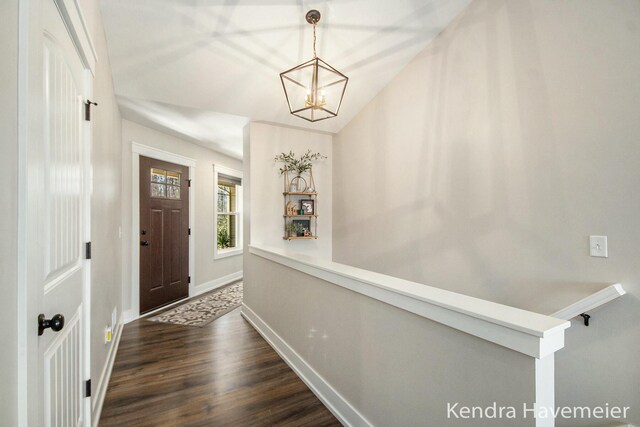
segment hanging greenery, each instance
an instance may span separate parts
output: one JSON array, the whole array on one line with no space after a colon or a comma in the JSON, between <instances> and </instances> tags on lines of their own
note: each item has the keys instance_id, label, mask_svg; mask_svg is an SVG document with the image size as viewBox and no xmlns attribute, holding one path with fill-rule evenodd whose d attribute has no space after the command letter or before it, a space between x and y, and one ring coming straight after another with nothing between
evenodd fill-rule
<instances>
[{"instance_id":1,"label":"hanging greenery","mask_svg":"<svg viewBox=\"0 0 640 427\"><path fill-rule=\"evenodd\" d=\"M304 228L302 224L293 222L288 222L285 227L290 236L295 236L300 235L304 232Z\"/></svg>"},{"instance_id":2,"label":"hanging greenery","mask_svg":"<svg viewBox=\"0 0 640 427\"><path fill-rule=\"evenodd\" d=\"M297 158L293 151L289 151L289 153L282 153L276 156L274 160L285 164L279 170L281 174L288 172L295 172L299 174L310 170L314 161L322 160L328 158L318 153L313 153L310 149L304 154L298 158Z\"/></svg>"}]
</instances>

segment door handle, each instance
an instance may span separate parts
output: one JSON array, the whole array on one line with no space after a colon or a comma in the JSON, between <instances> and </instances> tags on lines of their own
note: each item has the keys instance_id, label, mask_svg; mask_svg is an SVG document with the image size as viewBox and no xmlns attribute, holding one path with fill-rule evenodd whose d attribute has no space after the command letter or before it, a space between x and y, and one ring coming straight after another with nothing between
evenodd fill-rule
<instances>
[{"instance_id":1,"label":"door handle","mask_svg":"<svg viewBox=\"0 0 640 427\"><path fill-rule=\"evenodd\" d=\"M58 332L63 329L65 320L63 315L59 314L54 315L51 319L46 319L44 314L40 314L38 317L38 334L39 336L43 335L45 329L50 328L55 332Z\"/></svg>"},{"instance_id":2,"label":"door handle","mask_svg":"<svg viewBox=\"0 0 640 427\"><path fill-rule=\"evenodd\" d=\"M143 240L145 241L142 241L140 242L141 246L149 246L149 241Z\"/></svg>"}]
</instances>

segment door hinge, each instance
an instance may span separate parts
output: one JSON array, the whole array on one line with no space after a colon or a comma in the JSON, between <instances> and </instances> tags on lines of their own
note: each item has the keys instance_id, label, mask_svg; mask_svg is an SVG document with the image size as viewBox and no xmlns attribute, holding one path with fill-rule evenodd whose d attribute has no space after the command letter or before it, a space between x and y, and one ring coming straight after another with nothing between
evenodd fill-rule
<instances>
[{"instance_id":1,"label":"door hinge","mask_svg":"<svg viewBox=\"0 0 640 427\"><path fill-rule=\"evenodd\" d=\"M191 179L187 179L188 188L189 187L191 187Z\"/></svg>"},{"instance_id":2,"label":"door hinge","mask_svg":"<svg viewBox=\"0 0 640 427\"><path fill-rule=\"evenodd\" d=\"M191 278L192 277L188 276L188 281L189 285L191 282Z\"/></svg>"},{"instance_id":3,"label":"door hinge","mask_svg":"<svg viewBox=\"0 0 640 427\"><path fill-rule=\"evenodd\" d=\"M85 384L84 397L91 397L91 379L87 380L86 379Z\"/></svg>"},{"instance_id":4,"label":"door hinge","mask_svg":"<svg viewBox=\"0 0 640 427\"><path fill-rule=\"evenodd\" d=\"M191 235L191 228L189 228L188 231L188 235Z\"/></svg>"},{"instance_id":5,"label":"door hinge","mask_svg":"<svg viewBox=\"0 0 640 427\"><path fill-rule=\"evenodd\" d=\"M91 119L91 105L99 106L98 105L98 104L89 100L86 100L84 104L85 106L85 121L90 121Z\"/></svg>"},{"instance_id":6,"label":"door hinge","mask_svg":"<svg viewBox=\"0 0 640 427\"><path fill-rule=\"evenodd\" d=\"M92 246L91 242L86 242L85 245L85 259L90 260L92 255Z\"/></svg>"}]
</instances>

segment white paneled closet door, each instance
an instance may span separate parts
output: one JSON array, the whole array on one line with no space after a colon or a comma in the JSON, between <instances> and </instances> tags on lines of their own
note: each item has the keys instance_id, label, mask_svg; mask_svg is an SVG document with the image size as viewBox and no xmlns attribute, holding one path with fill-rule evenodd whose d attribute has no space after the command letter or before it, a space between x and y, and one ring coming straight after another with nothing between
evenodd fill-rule
<instances>
[{"instance_id":1,"label":"white paneled closet door","mask_svg":"<svg viewBox=\"0 0 640 427\"><path fill-rule=\"evenodd\" d=\"M29 106L38 112L30 117L30 126L40 126L29 140L27 156L27 228L26 232L27 280L33 300L28 311L28 333L37 333L37 354L29 368L30 383L38 387L29 391L29 424L55 427L88 425L90 405L84 395L84 382L87 377L88 350L86 340L87 317L84 305L89 262L85 259L84 246L87 239L88 203L88 145L86 140L87 130L84 120L85 68L55 0L43 0L38 2L41 31L37 51L39 56L31 69L36 70L42 86L31 91L29 100L32 104L37 100L40 104ZM47 326L42 319L50 322L46 329L37 328L35 316L39 326ZM32 120L39 115L42 120Z\"/></svg>"}]
</instances>

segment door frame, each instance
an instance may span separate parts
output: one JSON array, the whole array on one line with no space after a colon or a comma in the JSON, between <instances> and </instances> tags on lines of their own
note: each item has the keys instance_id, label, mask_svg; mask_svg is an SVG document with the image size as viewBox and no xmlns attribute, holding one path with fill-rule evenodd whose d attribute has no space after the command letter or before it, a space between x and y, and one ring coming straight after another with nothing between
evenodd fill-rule
<instances>
[{"instance_id":1,"label":"door frame","mask_svg":"<svg viewBox=\"0 0 640 427\"><path fill-rule=\"evenodd\" d=\"M196 160L192 158L131 141L132 161L131 197L132 207L131 241L130 243L132 264L131 265L131 287L130 291L131 307L125 313L124 323L140 318L140 189L139 185L140 177L140 156L148 157L154 159L178 164L189 168L189 178L191 182L191 188L195 190L195 180ZM195 284L195 205L196 191L192 190L189 194L189 226L192 230L189 241L189 275L191 279L189 286L189 297L194 294Z\"/></svg>"},{"instance_id":2,"label":"door frame","mask_svg":"<svg viewBox=\"0 0 640 427\"><path fill-rule=\"evenodd\" d=\"M29 317L34 294L41 291L28 282L27 268L27 231L29 226L28 203L28 169L29 165L28 150L31 139L39 135L33 136L29 129L32 121L35 109L40 108L38 99L32 99L31 59L40 52L42 25L39 18L41 1L29 0L19 0L18 35L18 222L18 247L17 278L18 285L17 306L17 353L18 358L17 375L18 427L26 427L31 424L34 416L38 419L38 404L31 399L35 385L32 380L42 372L38 360L32 356L38 353L38 338L35 332L36 319ZM98 57L78 0L44 0L54 2L67 29L84 67L83 74L83 96L89 100L93 95L93 80ZM91 260L83 259L82 335L83 339L83 380L89 380L91 373L90 342L91 328ZM83 139L83 165L85 182L82 208L85 222L81 231L84 242L91 241L91 153L92 131L91 121L83 121L82 129ZM84 400L84 425L92 426L91 398L87 396Z\"/></svg>"}]
</instances>

